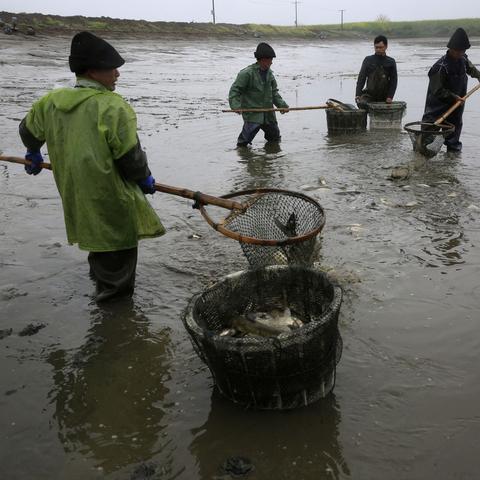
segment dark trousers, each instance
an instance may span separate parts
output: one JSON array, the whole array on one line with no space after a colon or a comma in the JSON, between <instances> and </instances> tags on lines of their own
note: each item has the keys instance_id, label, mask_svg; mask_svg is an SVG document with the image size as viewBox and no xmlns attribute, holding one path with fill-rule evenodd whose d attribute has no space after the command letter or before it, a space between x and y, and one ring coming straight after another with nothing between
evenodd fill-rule
<instances>
[{"instance_id":1,"label":"dark trousers","mask_svg":"<svg viewBox=\"0 0 480 480\"><path fill-rule=\"evenodd\" d=\"M251 143L261 128L264 132L264 138L268 141L275 142L279 142L281 138L279 128L277 122L266 124L261 124L249 122L245 122L242 129L237 141L237 146L246 146Z\"/></svg>"},{"instance_id":2,"label":"dark trousers","mask_svg":"<svg viewBox=\"0 0 480 480\"><path fill-rule=\"evenodd\" d=\"M451 123L456 127L453 133L447 137L445 139L444 143L447 147L447 151L454 152L460 152L462 149L462 143L460 140L463 124L463 112L464 108L465 107L461 106L449 116L445 121Z\"/></svg>"},{"instance_id":3,"label":"dark trousers","mask_svg":"<svg viewBox=\"0 0 480 480\"><path fill-rule=\"evenodd\" d=\"M460 140L463 124L463 117L464 107L463 105L459 107L448 116L444 123L450 123L454 125L455 129L453 133L445 138L444 144L447 148L447 151L454 152L461 152L462 148L462 143ZM436 109L423 115L422 122L433 123L446 112L446 107L442 109Z\"/></svg>"},{"instance_id":4,"label":"dark trousers","mask_svg":"<svg viewBox=\"0 0 480 480\"><path fill-rule=\"evenodd\" d=\"M131 249L109 252L90 252L88 256L88 260L90 267L90 275L96 282L96 294L95 299L99 302L116 298L125 297L131 297L134 291L138 249L136 247Z\"/></svg>"}]
</instances>

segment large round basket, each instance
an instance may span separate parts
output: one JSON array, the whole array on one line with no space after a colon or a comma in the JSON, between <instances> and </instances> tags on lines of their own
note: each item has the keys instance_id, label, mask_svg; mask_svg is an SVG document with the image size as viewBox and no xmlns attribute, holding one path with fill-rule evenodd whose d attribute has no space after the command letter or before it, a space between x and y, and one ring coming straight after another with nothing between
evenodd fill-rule
<instances>
[{"instance_id":1,"label":"large round basket","mask_svg":"<svg viewBox=\"0 0 480 480\"><path fill-rule=\"evenodd\" d=\"M296 265L292 266L272 266L238 272L227 276L203 292L192 298L182 318L197 353L208 366L221 393L233 401L246 407L262 409L290 409L310 404L324 397L334 389L336 374L336 365L340 358L342 346L337 324L342 298L341 288L331 283L326 274L314 268ZM262 308L266 305L286 305L306 323L300 328L272 337L250 335L239 337L221 336L221 332L230 327L233 315Z\"/></svg>"}]
</instances>

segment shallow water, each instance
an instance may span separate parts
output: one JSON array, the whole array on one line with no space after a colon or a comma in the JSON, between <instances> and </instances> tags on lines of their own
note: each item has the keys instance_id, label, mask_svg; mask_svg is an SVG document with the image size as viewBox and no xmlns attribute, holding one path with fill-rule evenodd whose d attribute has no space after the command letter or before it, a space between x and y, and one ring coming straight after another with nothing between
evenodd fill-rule
<instances>
[{"instance_id":1,"label":"shallow water","mask_svg":"<svg viewBox=\"0 0 480 480\"><path fill-rule=\"evenodd\" d=\"M414 155L408 136L400 130L374 131L347 137L328 137L324 111L294 112L279 117L283 140L280 152L266 151L260 133L249 152L239 153L233 148L242 123L237 115L219 113L227 104L228 89L238 70L251 62L256 41L113 40L127 59L116 90L130 101L138 115L139 133L157 181L216 194L258 186L272 186L304 191L319 200L326 211L320 262L337 276L345 292L340 318L344 350L333 395L307 408L282 413L245 411L218 396L208 369L197 359L181 322L181 313L191 296L221 276L247 267L238 244L212 231L188 200L157 193L151 200L169 231L163 238L141 242L134 302L101 309L93 303L85 252L66 244L61 204L49 171L30 178L19 165L0 164L0 355L0 477L12 479L130 479L139 465L151 465L157 479L214 479L226 458L235 454L249 458L256 468L249 478L424 479L477 478L478 456L480 374L477 365L479 351L480 177L477 165L480 120L479 95L468 100L464 117L463 154L451 158L444 152L428 161ZM48 90L72 81L66 62L70 39L2 37L0 45L0 118L3 154L22 155L23 149L17 135L18 124L33 101ZM317 105L331 97L351 103L360 62L372 50L369 42L272 42L278 54L273 65L282 95L291 106ZM391 42L389 53L397 59L400 78L396 98L409 104L404 123L422 118L428 67L444 52L443 40L407 40ZM388 180L393 166L410 165L412 174L407 180ZM33 336L17 335L29 323L46 325ZM469 51L471 60L480 64L480 50L476 46Z\"/></svg>"}]
</instances>

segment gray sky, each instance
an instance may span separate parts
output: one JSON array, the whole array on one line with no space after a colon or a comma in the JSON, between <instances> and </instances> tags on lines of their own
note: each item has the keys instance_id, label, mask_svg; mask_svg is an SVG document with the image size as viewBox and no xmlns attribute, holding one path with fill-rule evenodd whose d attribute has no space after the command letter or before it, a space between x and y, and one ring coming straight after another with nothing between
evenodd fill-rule
<instances>
[{"instance_id":1,"label":"gray sky","mask_svg":"<svg viewBox=\"0 0 480 480\"><path fill-rule=\"evenodd\" d=\"M318 24L327 23L331 24L340 22L340 9L344 9L344 22L373 21L381 14L386 15L391 21L408 20L468 18L480 18L480 2L476 0L464 0L448 2L444 0L405 0L389 1L367 0L338 0L334 1L308 0L299 0L297 8L298 24ZM0 0L0 10L13 12L46 13L62 15L104 16L118 18L143 19L153 21L187 21L206 22L211 21L212 0L138 0L124 2L120 0L82 0L78 1L40 0ZM266 23L282 25L293 25L295 20L295 0L214 0L217 23Z\"/></svg>"}]
</instances>

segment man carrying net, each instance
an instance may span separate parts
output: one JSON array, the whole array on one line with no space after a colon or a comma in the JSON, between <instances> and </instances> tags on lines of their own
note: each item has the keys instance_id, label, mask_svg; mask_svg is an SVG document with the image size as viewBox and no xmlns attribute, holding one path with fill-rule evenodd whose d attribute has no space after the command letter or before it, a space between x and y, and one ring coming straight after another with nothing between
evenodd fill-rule
<instances>
[{"instance_id":1,"label":"man carrying net","mask_svg":"<svg viewBox=\"0 0 480 480\"><path fill-rule=\"evenodd\" d=\"M247 110L256 109L270 109L274 106L284 109L281 113L286 113L289 107L279 93L277 83L271 68L272 62L276 56L272 47L268 44L263 42L258 45L254 54L257 61L239 72L229 91L229 102L231 110L243 109ZM279 142L281 138L274 111L250 111L242 113L244 124L237 141L237 147L246 147L251 143L261 128L267 142Z\"/></svg>"},{"instance_id":2,"label":"man carrying net","mask_svg":"<svg viewBox=\"0 0 480 480\"><path fill-rule=\"evenodd\" d=\"M144 195L155 192L154 181L137 134L136 114L123 98L114 92L119 74L118 70L125 62L115 48L104 40L88 32L80 32L73 37L69 59L70 70L76 75L76 87L56 89L36 101L20 125L20 136L27 149L26 159L30 162L25 168L28 174L38 175L42 169L43 159L40 150L46 142L53 173L62 201L68 241L89 252L88 259L91 277L96 281L97 290L95 298L97 302L132 296L134 289L139 239L162 236L165 228Z\"/></svg>"},{"instance_id":3,"label":"man carrying net","mask_svg":"<svg viewBox=\"0 0 480 480\"><path fill-rule=\"evenodd\" d=\"M465 52L471 46L467 34L463 28L458 28L451 37L447 45L447 53L438 60L431 68L428 74L429 82L424 113L422 123L433 123L440 117L457 101L462 101L467 91L468 75L480 80L480 72L469 60ZM454 132L447 136L444 142L449 152L460 152L462 148L460 139L463 123L462 119L464 108L463 104L449 115L448 120L455 128Z\"/></svg>"}]
</instances>

